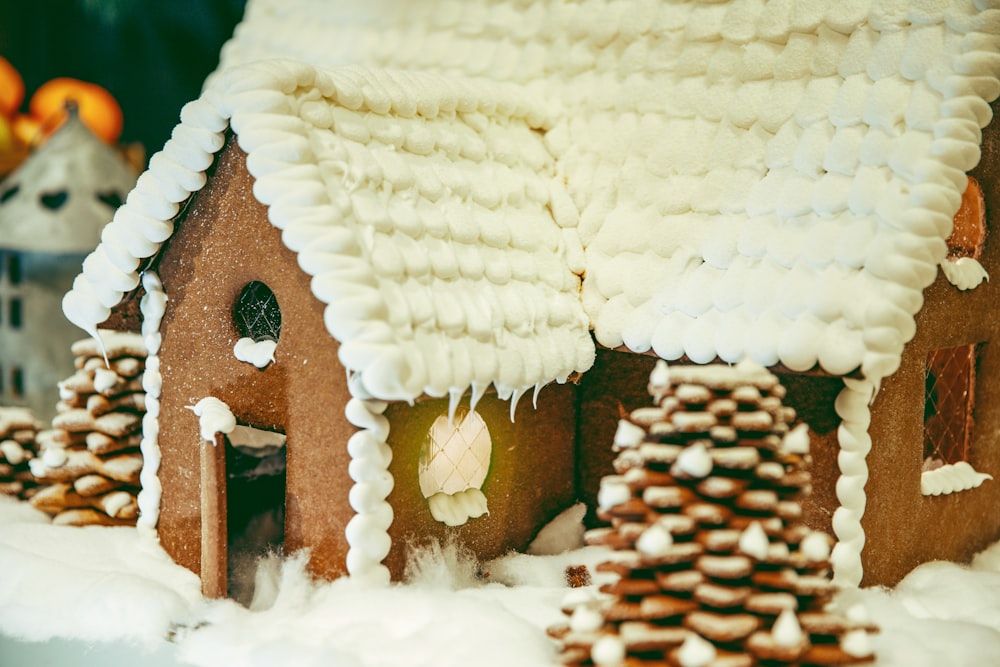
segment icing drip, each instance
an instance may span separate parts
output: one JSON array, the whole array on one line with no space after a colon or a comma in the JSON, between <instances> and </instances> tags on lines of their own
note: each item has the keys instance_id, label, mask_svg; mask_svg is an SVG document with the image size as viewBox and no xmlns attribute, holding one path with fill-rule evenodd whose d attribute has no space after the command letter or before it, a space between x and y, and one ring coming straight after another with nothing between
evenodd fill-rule
<instances>
[{"instance_id":1,"label":"icing drip","mask_svg":"<svg viewBox=\"0 0 1000 667\"><path fill-rule=\"evenodd\" d=\"M347 569L350 576L371 583L388 584L390 577L388 569L382 562L389 553L391 542L388 530L393 518L392 508L386 500L393 487L393 478L388 469L392 453L386 442L390 424L383 414L387 406L385 402L363 398L364 394L358 391L357 383L350 382L349 387L353 396L345 408L345 414L349 422L360 429L348 441L347 446L351 459L349 474L354 483L349 495L351 507L356 513L348 523L345 531L348 544Z\"/></svg>"},{"instance_id":2,"label":"icing drip","mask_svg":"<svg viewBox=\"0 0 1000 667\"><path fill-rule=\"evenodd\" d=\"M865 485L869 474L866 458L871 449L872 442L868 430L871 417L869 403L875 392L875 384L869 380L855 380L844 378L845 387L835 400L835 409L842 422L838 432L840 451L838 458L841 475L836 484L836 494L840 504L833 516L833 529L838 541L830 555L834 570L834 581L841 586L859 586L863 575L861 555L865 542L865 536L861 521L866 505Z\"/></svg>"},{"instance_id":3,"label":"icing drip","mask_svg":"<svg viewBox=\"0 0 1000 667\"><path fill-rule=\"evenodd\" d=\"M159 330L167 302L167 298L158 275L152 271L146 271L141 278L145 293L140 302L140 309L143 315L141 334L148 352L143 377L143 388L146 393L146 413L143 417L140 451L143 457L143 464L140 476L140 489L137 499L139 514L137 525L140 529L154 529L157 525L162 489L158 474L161 456L158 439L159 426L158 421L162 383L158 353L160 348L161 336Z\"/></svg>"}]
</instances>

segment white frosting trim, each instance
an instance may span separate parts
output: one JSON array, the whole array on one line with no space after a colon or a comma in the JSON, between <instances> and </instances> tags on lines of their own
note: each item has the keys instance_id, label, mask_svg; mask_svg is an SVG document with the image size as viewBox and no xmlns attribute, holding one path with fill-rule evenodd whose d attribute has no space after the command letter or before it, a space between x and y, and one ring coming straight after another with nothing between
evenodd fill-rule
<instances>
[{"instance_id":1,"label":"white frosting trim","mask_svg":"<svg viewBox=\"0 0 1000 667\"><path fill-rule=\"evenodd\" d=\"M386 441L389 431L389 421L383 414L387 406L385 402L374 400L366 395L357 377L353 376L349 384L352 397L344 411L349 422L361 429L349 439L347 446L351 459L349 474L354 483L349 493L350 506L356 513L348 523L345 533L349 548L346 561L348 573L351 577L378 584L388 584L391 579L388 569L382 562L388 554L392 544L388 529L393 519L393 509L386 500L393 487L393 478L388 468L393 454Z\"/></svg>"},{"instance_id":2,"label":"white frosting trim","mask_svg":"<svg viewBox=\"0 0 1000 667\"><path fill-rule=\"evenodd\" d=\"M840 585L857 587L860 583L863 575L861 556L865 541L865 533L861 522L867 502L865 487L869 473L866 458L871 449L872 443L868 430L871 418L870 403L875 394L875 385L870 381L844 378L845 387L835 400L835 409L842 422L838 432L840 451L838 459L841 474L836 485L836 494L840 505L834 513L832 522L834 533L838 540L832 551L831 560L834 570L834 582Z\"/></svg>"},{"instance_id":3,"label":"white frosting trim","mask_svg":"<svg viewBox=\"0 0 1000 667\"><path fill-rule=\"evenodd\" d=\"M963 257L955 260L946 259L940 263L943 274L950 283L960 290L967 290L975 288L985 280L989 279L988 273L978 260L968 257Z\"/></svg>"},{"instance_id":4,"label":"white frosting trim","mask_svg":"<svg viewBox=\"0 0 1000 667\"><path fill-rule=\"evenodd\" d=\"M143 317L141 332L147 355L143 377L143 388L146 394L145 399L146 412L143 418L140 446L143 462L140 474L140 490L137 497L139 512L137 523L139 529L153 530L157 526L162 492L162 486L158 476L161 458L158 436L159 431L158 420L162 387L159 354L161 339L159 331L167 300L161 281L155 271L146 271L141 278L145 293L140 302L140 307Z\"/></svg>"},{"instance_id":5,"label":"white frosting trim","mask_svg":"<svg viewBox=\"0 0 1000 667\"><path fill-rule=\"evenodd\" d=\"M926 496L933 496L944 495L972 489L979 487L984 481L994 479L990 474L977 472L968 462L962 461L952 464L946 464L935 469L922 472L921 477L921 493Z\"/></svg>"}]
</instances>

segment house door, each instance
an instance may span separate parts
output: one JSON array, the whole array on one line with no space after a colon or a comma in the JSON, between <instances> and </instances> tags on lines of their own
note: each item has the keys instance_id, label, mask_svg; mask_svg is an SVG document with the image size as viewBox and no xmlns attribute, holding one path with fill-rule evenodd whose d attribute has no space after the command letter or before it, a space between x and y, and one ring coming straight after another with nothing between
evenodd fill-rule
<instances>
[{"instance_id":1,"label":"house door","mask_svg":"<svg viewBox=\"0 0 1000 667\"><path fill-rule=\"evenodd\" d=\"M227 596L249 607L254 595L258 566L264 558L283 556L286 476L285 436L280 433L238 425L226 438L226 494Z\"/></svg>"}]
</instances>

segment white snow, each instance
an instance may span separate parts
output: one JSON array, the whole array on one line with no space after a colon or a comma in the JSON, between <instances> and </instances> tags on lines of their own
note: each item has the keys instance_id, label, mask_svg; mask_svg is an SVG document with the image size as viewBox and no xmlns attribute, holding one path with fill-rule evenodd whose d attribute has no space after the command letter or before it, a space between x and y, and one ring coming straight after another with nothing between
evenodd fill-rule
<instances>
[{"instance_id":1,"label":"white snow","mask_svg":"<svg viewBox=\"0 0 1000 667\"><path fill-rule=\"evenodd\" d=\"M562 582L566 565L586 564L591 568L607 556L602 548L579 548L556 555L513 555L480 565L455 547L431 545L412 560L407 583L372 588L344 580L320 584L306 575L304 554L262 568L254 612L229 601L212 601L201 598L196 576L170 561L151 533L128 528L74 528L54 526L27 505L0 496L0 665L17 664L26 647L67 651L64 639L84 640L83 648L109 641L120 651L80 650L72 655L75 667L88 665L88 656L103 666L143 664L147 655L172 658L179 665L249 667L309 667L335 664L342 667L552 666L557 651L545 633L546 626L566 620L558 608L569 592ZM881 666L976 667L1000 663L1000 543L983 552L968 566L937 562L918 567L895 590L867 589L846 591L837 601L853 615L867 615L882 628L872 639ZM579 512L567 512L547 537L579 535ZM13 638L52 643L23 645ZM36 662L42 650L29 653Z\"/></svg>"}]
</instances>

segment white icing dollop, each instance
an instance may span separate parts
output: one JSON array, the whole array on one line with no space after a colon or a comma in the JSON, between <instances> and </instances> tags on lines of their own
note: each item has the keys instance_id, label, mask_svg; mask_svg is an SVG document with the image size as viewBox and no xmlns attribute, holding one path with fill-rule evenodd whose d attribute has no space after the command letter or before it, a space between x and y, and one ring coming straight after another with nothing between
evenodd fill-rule
<instances>
[{"instance_id":1,"label":"white icing dollop","mask_svg":"<svg viewBox=\"0 0 1000 667\"><path fill-rule=\"evenodd\" d=\"M266 368L271 363L275 361L274 354L277 345L276 341L268 339L260 341L256 341L248 337L243 337L236 342L233 349L234 355L236 359L242 362L251 364L260 369Z\"/></svg>"},{"instance_id":2,"label":"white icing dollop","mask_svg":"<svg viewBox=\"0 0 1000 667\"><path fill-rule=\"evenodd\" d=\"M26 457L25 451L20 444L13 440L5 440L0 443L0 450L9 465L18 465L24 461Z\"/></svg>"},{"instance_id":3,"label":"white icing dollop","mask_svg":"<svg viewBox=\"0 0 1000 667\"><path fill-rule=\"evenodd\" d=\"M776 620L772 629L772 636L776 644L783 647L795 647L800 645L804 641L804 637L801 626L794 611L786 608L781 613Z\"/></svg>"},{"instance_id":4,"label":"white icing dollop","mask_svg":"<svg viewBox=\"0 0 1000 667\"><path fill-rule=\"evenodd\" d=\"M97 368L95 372L93 380L94 389L99 393L105 393L121 381L120 376L113 371L103 368Z\"/></svg>"},{"instance_id":5,"label":"white icing dollop","mask_svg":"<svg viewBox=\"0 0 1000 667\"><path fill-rule=\"evenodd\" d=\"M814 563L826 562L830 557L831 552L830 545L830 538L825 534L818 531L812 531L800 542L799 549L808 561Z\"/></svg>"},{"instance_id":6,"label":"white icing dollop","mask_svg":"<svg viewBox=\"0 0 1000 667\"><path fill-rule=\"evenodd\" d=\"M428 506L434 519L448 526L455 527L463 525L471 519L488 514L487 499L480 489L472 487L456 493L437 493L427 498Z\"/></svg>"},{"instance_id":7,"label":"white icing dollop","mask_svg":"<svg viewBox=\"0 0 1000 667\"><path fill-rule=\"evenodd\" d=\"M678 470L690 477L695 478L702 478L708 475L712 470L714 465L710 454L704 443L699 441L687 447L679 454L675 464Z\"/></svg>"},{"instance_id":8,"label":"white icing dollop","mask_svg":"<svg viewBox=\"0 0 1000 667\"><path fill-rule=\"evenodd\" d=\"M646 431L641 427L626 419L620 419L614 437L613 442L614 446L622 448L630 448L638 446L646 436Z\"/></svg>"},{"instance_id":9,"label":"white icing dollop","mask_svg":"<svg viewBox=\"0 0 1000 667\"><path fill-rule=\"evenodd\" d=\"M216 433L229 434L236 426L236 419L227 405L216 397L205 397L193 406L185 406L195 414L199 419L200 434L203 440L210 442L214 444L216 440Z\"/></svg>"},{"instance_id":10,"label":"white icing dollop","mask_svg":"<svg viewBox=\"0 0 1000 667\"><path fill-rule=\"evenodd\" d=\"M845 653L856 658L864 658L870 656L873 651L869 634L868 632L862 629L857 629L845 633L841 640L841 647Z\"/></svg>"},{"instance_id":11,"label":"white icing dollop","mask_svg":"<svg viewBox=\"0 0 1000 667\"><path fill-rule=\"evenodd\" d=\"M572 631L582 633L592 633L597 631L604 625L604 617L600 610L589 604L581 604L575 608L570 618L570 627Z\"/></svg>"},{"instance_id":12,"label":"white icing dollop","mask_svg":"<svg viewBox=\"0 0 1000 667\"><path fill-rule=\"evenodd\" d=\"M597 667L620 667L624 664L626 653L625 645L619 637L615 636L603 636L594 643L591 649L591 658Z\"/></svg>"},{"instance_id":13,"label":"white icing dollop","mask_svg":"<svg viewBox=\"0 0 1000 667\"><path fill-rule=\"evenodd\" d=\"M810 448L810 442L808 426L804 423L800 423L788 432L783 439L783 447L786 452L790 454L805 455L809 454Z\"/></svg>"},{"instance_id":14,"label":"white icing dollop","mask_svg":"<svg viewBox=\"0 0 1000 667\"><path fill-rule=\"evenodd\" d=\"M985 280L989 279L988 273L979 261L973 258L963 257L955 260L946 259L940 263L942 271L949 282L960 290L967 290L975 288Z\"/></svg>"},{"instance_id":15,"label":"white icing dollop","mask_svg":"<svg viewBox=\"0 0 1000 667\"><path fill-rule=\"evenodd\" d=\"M641 553L646 556L654 558L662 556L669 552L674 543L671 532L659 523L655 523L643 531L636 541L636 549Z\"/></svg>"},{"instance_id":16,"label":"white icing dollop","mask_svg":"<svg viewBox=\"0 0 1000 667\"><path fill-rule=\"evenodd\" d=\"M758 560L764 560L767 558L770 541L760 522L758 521L752 521L740 535L738 545L741 552Z\"/></svg>"},{"instance_id":17,"label":"white icing dollop","mask_svg":"<svg viewBox=\"0 0 1000 667\"><path fill-rule=\"evenodd\" d=\"M681 667L705 667L715 659L717 651L714 645L695 633L691 633L685 640L678 651L678 657Z\"/></svg>"},{"instance_id":18,"label":"white icing dollop","mask_svg":"<svg viewBox=\"0 0 1000 667\"><path fill-rule=\"evenodd\" d=\"M43 450L40 461L48 468L57 468L63 466L67 462L68 458L67 452L62 447L50 447Z\"/></svg>"},{"instance_id":19,"label":"white icing dollop","mask_svg":"<svg viewBox=\"0 0 1000 667\"><path fill-rule=\"evenodd\" d=\"M670 386L670 370L666 361L662 359L658 359L649 377L649 386L655 390L664 390Z\"/></svg>"},{"instance_id":20,"label":"white icing dollop","mask_svg":"<svg viewBox=\"0 0 1000 667\"><path fill-rule=\"evenodd\" d=\"M632 492L628 485L619 477L613 476L602 478L598 494L598 504L601 509L606 510L611 509L628 501L632 496Z\"/></svg>"},{"instance_id":21,"label":"white icing dollop","mask_svg":"<svg viewBox=\"0 0 1000 667\"><path fill-rule=\"evenodd\" d=\"M124 491L118 491L107 494L103 497L102 504L104 509L109 516L113 517L117 517L122 510L131 503L132 499L131 495Z\"/></svg>"}]
</instances>

